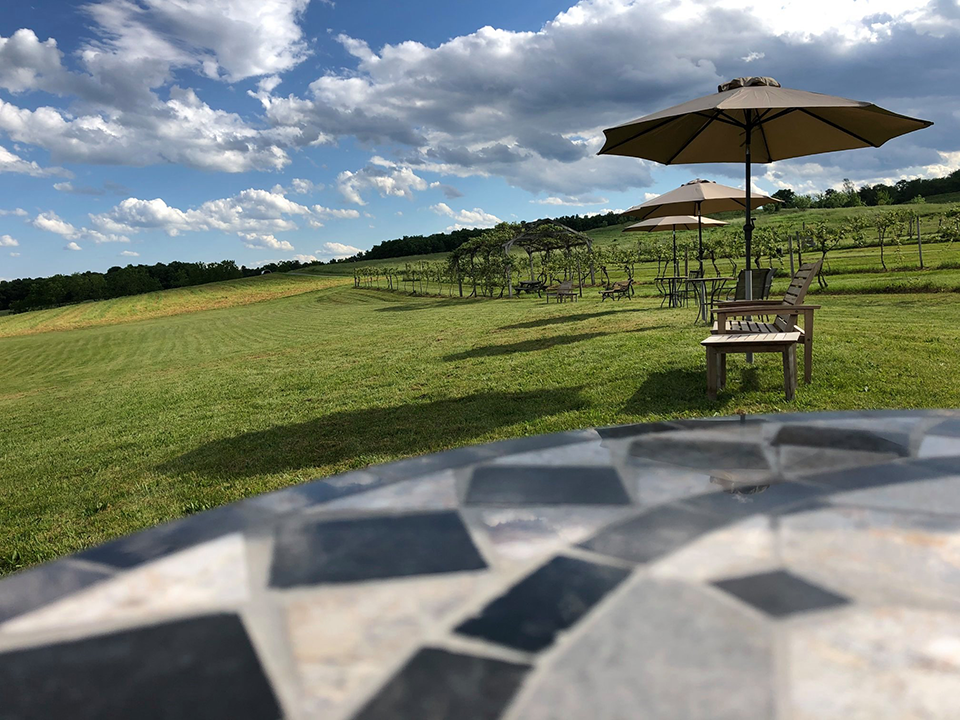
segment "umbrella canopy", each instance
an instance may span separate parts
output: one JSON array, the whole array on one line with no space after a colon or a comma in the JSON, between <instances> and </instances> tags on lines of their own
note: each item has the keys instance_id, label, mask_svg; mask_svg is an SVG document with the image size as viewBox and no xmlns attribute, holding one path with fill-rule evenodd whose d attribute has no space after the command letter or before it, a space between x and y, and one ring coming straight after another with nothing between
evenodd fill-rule
<instances>
[{"instance_id":1,"label":"umbrella canopy","mask_svg":"<svg viewBox=\"0 0 960 720\"><path fill-rule=\"evenodd\" d=\"M643 158L666 164L728 162L745 162L745 242L747 299L751 299L750 267L752 234L751 162L768 162L821 153L865 147L879 147L891 138L931 126L932 122L897 114L869 103L781 87L776 80L766 77L736 78L719 86L716 94L699 98L606 130L606 142L598 154L613 154Z\"/></svg>"},{"instance_id":2,"label":"umbrella canopy","mask_svg":"<svg viewBox=\"0 0 960 720\"><path fill-rule=\"evenodd\" d=\"M674 190L627 210L624 214L645 218L651 218L683 214L700 216L704 213L744 210L747 206L747 191L723 185L707 180L696 179L685 184ZM750 200L751 210L763 205L780 201L764 195L751 195ZM703 272L703 249L702 226L698 228L698 265L701 276Z\"/></svg>"},{"instance_id":3,"label":"umbrella canopy","mask_svg":"<svg viewBox=\"0 0 960 720\"><path fill-rule=\"evenodd\" d=\"M679 270L677 254L676 231L699 229L703 226L722 226L728 224L722 221L706 218L686 215L682 216L673 216L654 218L630 225L624 228L622 232L652 232L673 230L673 248L672 259L675 275L679 275Z\"/></svg>"},{"instance_id":4,"label":"umbrella canopy","mask_svg":"<svg viewBox=\"0 0 960 720\"><path fill-rule=\"evenodd\" d=\"M723 226L729 223L707 217L688 216L673 216L653 218L624 227L623 232L650 232L672 230L695 230L701 225L707 227Z\"/></svg>"},{"instance_id":5,"label":"umbrella canopy","mask_svg":"<svg viewBox=\"0 0 960 720\"><path fill-rule=\"evenodd\" d=\"M870 103L782 87L773 78L739 78L719 86L718 93L693 100L604 131L607 140L599 153L641 157L665 164L739 162L744 160L745 143L751 143L752 161L762 163L821 153L866 147L878 147L894 137L930 126L932 122L897 114Z\"/></svg>"},{"instance_id":6,"label":"umbrella canopy","mask_svg":"<svg viewBox=\"0 0 960 720\"><path fill-rule=\"evenodd\" d=\"M679 215L689 215L696 216L718 212L743 211L746 207L746 191L707 180L697 179L684 184L676 189L630 208L623 213L643 219ZM755 209L766 204L780 202L774 198L763 195L751 194L751 208Z\"/></svg>"}]
</instances>

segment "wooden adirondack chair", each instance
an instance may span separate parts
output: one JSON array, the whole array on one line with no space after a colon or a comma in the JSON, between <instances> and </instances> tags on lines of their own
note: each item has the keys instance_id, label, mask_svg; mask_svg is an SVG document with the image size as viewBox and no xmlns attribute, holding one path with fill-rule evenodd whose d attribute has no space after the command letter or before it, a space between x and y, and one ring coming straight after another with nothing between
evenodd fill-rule
<instances>
[{"instance_id":1,"label":"wooden adirondack chair","mask_svg":"<svg viewBox=\"0 0 960 720\"><path fill-rule=\"evenodd\" d=\"M562 302L568 298L574 300L578 300L578 292L574 289L572 280L563 280L558 286L546 288L545 293L548 304L551 295L556 296L558 302Z\"/></svg>"},{"instance_id":2,"label":"wooden adirondack chair","mask_svg":"<svg viewBox=\"0 0 960 720\"><path fill-rule=\"evenodd\" d=\"M807 305L803 303L807 290L819 271L822 261L803 264L794 276L782 300L744 300L720 303L715 312L717 319L711 334L781 335L785 333L800 333L799 341L804 345L804 383L810 383L812 378L812 356L814 333L814 312L820 305ZM746 316L763 316L776 315L774 322L742 319ZM802 327L796 324L801 314L803 318Z\"/></svg>"}]
</instances>

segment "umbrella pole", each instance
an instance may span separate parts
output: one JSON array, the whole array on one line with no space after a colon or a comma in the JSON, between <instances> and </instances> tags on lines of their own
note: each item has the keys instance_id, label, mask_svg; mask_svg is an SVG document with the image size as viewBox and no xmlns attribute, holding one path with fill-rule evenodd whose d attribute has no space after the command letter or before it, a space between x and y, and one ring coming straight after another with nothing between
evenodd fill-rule
<instances>
[{"instance_id":1,"label":"umbrella pole","mask_svg":"<svg viewBox=\"0 0 960 720\"><path fill-rule=\"evenodd\" d=\"M745 189L746 199L745 222L744 229L746 262L745 285L745 300L752 300L752 272L751 265L753 221L751 215L751 196L752 192L751 183L751 110L747 109L745 113L746 117L745 138L745 178L746 182ZM746 363L753 363L753 353L746 353Z\"/></svg>"},{"instance_id":2,"label":"umbrella pole","mask_svg":"<svg viewBox=\"0 0 960 720\"><path fill-rule=\"evenodd\" d=\"M704 277L703 268L703 251L702 228L702 209L701 204L699 201L697 204L698 230L698 268L700 277Z\"/></svg>"}]
</instances>

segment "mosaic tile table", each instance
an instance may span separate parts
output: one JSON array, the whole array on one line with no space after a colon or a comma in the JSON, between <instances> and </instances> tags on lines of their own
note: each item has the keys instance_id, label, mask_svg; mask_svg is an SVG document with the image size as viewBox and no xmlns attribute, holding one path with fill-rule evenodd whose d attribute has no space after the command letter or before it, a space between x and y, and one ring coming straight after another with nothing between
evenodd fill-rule
<instances>
[{"instance_id":1,"label":"mosaic tile table","mask_svg":"<svg viewBox=\"0 0 960 720\"><path fill-rule=\"evenodd\" d=\"M0 581L0 718L457 718L712 718L960 718L960 412L931 411L771 416L648 424L564 433L455 450L313 482L161 526Z\"/></svg>"}]
</instances>

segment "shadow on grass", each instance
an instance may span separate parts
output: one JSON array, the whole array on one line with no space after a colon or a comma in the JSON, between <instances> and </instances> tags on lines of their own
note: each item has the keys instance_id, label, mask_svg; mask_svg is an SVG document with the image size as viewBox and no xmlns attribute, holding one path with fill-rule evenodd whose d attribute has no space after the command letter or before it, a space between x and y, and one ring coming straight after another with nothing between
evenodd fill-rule
<instances>
[{"instance_id":1,"label":"shadow on grass","mask_svg":"<svg viewBox=\"0 0 960 720\"><path fill-rule=\"evenodd\" d=\"M424 310L448 307L456 305L460 306L474 303L479 301L479 299L469 298L439 298L435 296L413 295L406 295L405 299L419 298L432 300L432 302L422 303L407 303L400 300L391 305L380 308L375 311L380 312L403 312Z\"/></svg>"},{"instance_id":2,"label":"shadow on grass","mask_svg":"<svg viewBox=\"0 0 960 720\"><path fill-rule=\"evenodd\" d=\"M647 312L651 308L626 308L624 309L613 309L592 313L585 313L574 315L550 317L518 323L501 327L499 330L528 329L542 327L571 322L578 322L608 315L635 312Z\"/></svg>"},{"instance_id":3,"label":"shadow on grass","mask_svg":"<svg viewBox=\"0 0 960 720\"><path fill-rule=\"evenodd\" d=\"M197 474L213 478L243 478L320 466L360 466L396 458L413 456L470 443L496 429L582 408L586 405L578 387L518 392L484 392L463 397L381 408L368 408L334 413L305 422L284 425L210 442L158 467L159 471L169 475Z\"/></svg>"},{"instance_id":4,"label":"shadow on grass","mask_svg":"<svg viewBox=\"0 0 960 720\"><path fill-rule=\"evenodd\" d=\"M450 362L476 358L489 357L543 350L611 335L624 335L662 329L667 326L649 326L630 330L610 332L600 332L560 335L534 339L513 343L481 346L470 350L444 356L442 360Z\"/></svg>"},{"instance_id":5,"label":"shadow on grass","mask_svg":"<svg viewBox=\"0 0 960 720\"><path fill-rule=\"evenodd\" d=\"M668 416L693 410L705 415L721 409L729 402L734 402L741 393L755 392L762 389L757 365L735 365L728 360L728 374L726 390L721 393L718 401L710 401L706 395L706 370L704 366L675 368L653 372L646 377L632 396L628 399L623 408L623 413L634 414L662 413Z\"/></svg>"}]
</instances>

